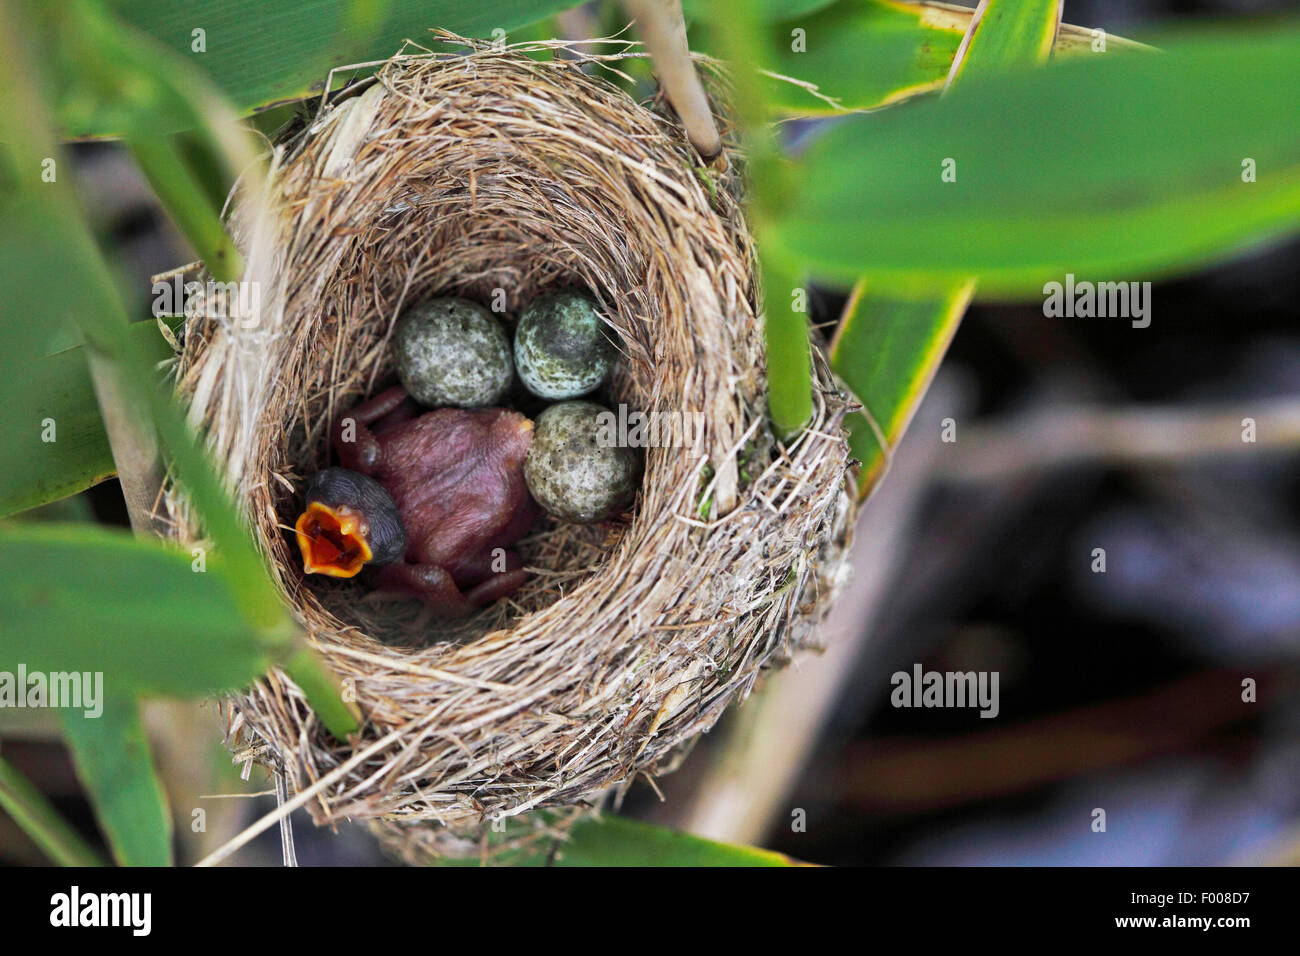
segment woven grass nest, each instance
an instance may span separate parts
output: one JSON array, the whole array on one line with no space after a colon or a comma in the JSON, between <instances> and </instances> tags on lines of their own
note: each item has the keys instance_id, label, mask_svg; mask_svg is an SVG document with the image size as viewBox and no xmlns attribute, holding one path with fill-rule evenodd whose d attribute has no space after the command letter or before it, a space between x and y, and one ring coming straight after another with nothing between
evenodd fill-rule
<instances>
[{"instance_id":1,"label":"woven grass nest","mask_svg":"<svg viewBox=\"0 0 1300 956\"><path fill-rule=\"evenodd\" d=\"M814 627L842 573L853 499L842 419L850 405L815 349L815 421L788 446L773 442L765 415L763 336L756 308L755 253L738 204L740 157L729 147L727 173L708 172L663 103L639 104L600 75L632 52L543 61L523 55L558 43L497 50L458 39L455 51L394 58L361 93L339 101L273 150L267 187L274 224L258 227L236 207L231 226L260 295L244 321L189 323L177 386L227 475L285 598L313 645L352 690L367 720L360 738L344 744L326 733L296 687L278 670L229 703L230 733L240 753L276 767L300 791L368 748L372 752L308 805L317 824L365 818L408 859L439 851L439 831L459 834L532 808L588 805L639 775L662 772L766 671L813 641ZM702 412L705 430L698 448L650 448L635 508L624 520L582 527L548 519L519 545L531 577L524 589L465 620L437 620L417 602L374 602L353 582L304 577L290 533L304 477L329 464L328 426L335 416L393 381L388 337L403 306L436 295L461 295L486 304L502 289L512 313L538 293L569 286L591 290L610 318L622 358L604 400L644 411ZM179 490L168 494L180 539L191 544L202 534Z\"/></svg>"}]
</instances>

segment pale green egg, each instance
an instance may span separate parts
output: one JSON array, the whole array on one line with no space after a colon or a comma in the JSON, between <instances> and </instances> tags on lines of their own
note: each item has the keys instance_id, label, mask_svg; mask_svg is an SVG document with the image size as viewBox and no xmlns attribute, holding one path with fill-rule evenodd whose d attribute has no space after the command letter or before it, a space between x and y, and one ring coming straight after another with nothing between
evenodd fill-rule
<instances>
[{"instance_id":1,"label":"pale green egg","mask_svg":"<svg viewBox=\"0 0 1300 956\"><path fill-rule=\"evenodd\" d=\"M638 450L608 442L611 430L602 424L601 415L613 415L599 404L582 401L568 401L549 407L536 419L533 439L524 464L525 480L533 497L543 509L559 518L579 523L591 523L609 518L627 509L635 498L641 469Z\"/></svg>"},{"instance_id":2,"label":"pale green egg","mask_svg":"<svg viewBox=\"0 0 1300 956\"><path fill-rule=\"evenodd\" d=\"M399 319L392 339L397 373L404 388L415 400L426 406L474 408L499 405L509 389L513 372L510 346L504 329L493 314L477 303L458 298L439 298L411 307Z\"/></svg>"},{"instance_id":3,"label":"pale green egg","mask_svg":"<svg viewBox=\"0 0 1300 956\"><path fill-rule=\"evenodd\" d=\"M590 296L580 292L565 291L545 296L530 303L521 313L516 330L514 348L515 364L524 385L534 394L542 398L554 400L573 398L590 393L605 381L613 367L617 353L609 339L596 302Z\"/></svg>"}]
</instances>

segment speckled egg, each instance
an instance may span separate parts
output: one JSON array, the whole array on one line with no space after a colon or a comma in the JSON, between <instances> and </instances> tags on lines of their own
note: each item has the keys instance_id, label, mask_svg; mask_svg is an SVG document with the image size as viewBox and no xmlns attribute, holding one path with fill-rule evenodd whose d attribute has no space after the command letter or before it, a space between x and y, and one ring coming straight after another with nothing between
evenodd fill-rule
<instances>
[{"instance_id":1,"label":"speckled egg","mask_svg":"<svg viewBox=\"0 0 1300 956\"><path fill-rule=\"evenodd\" d=\"M484 407L500 404L512 382L512 366L509 342L502 326L490 312L479 304L461 298L439 298L411 307L398 321L393 338L396 371L404 388L416 401L431 407Z\"/></svg>"},{"instance_id":2,"label":"speckled egg","mask_svg":"<svg viewBox=\"0 0 1300 956\"><path fill-rule=\"evenodd\" d=\"M520 315L515 335L514 352L516 367L525 386L537 396L553 400L573 398L589 393L604 382L614 365L616 351L609 339L596 302L590 296L580 292L564 291L539 298L528 305Z\"/></svg>"},{"instance_id":3,"label":"speckled egg","mask_svg":"<svg viewBox=\"0 0 1300 956\"><path fill-rule=\"evenodd\" d=\"M557 404L545 410L536 420L533 440L524 463L525 480L532 496L547 512L562 519L579 523L591 523L606 519L626 509L635 498L640 472L640 458L637 450L609 443L610 429L601 415L613 414L598 404L582 401L570 401Z\"/></svg>"}]
</instances>

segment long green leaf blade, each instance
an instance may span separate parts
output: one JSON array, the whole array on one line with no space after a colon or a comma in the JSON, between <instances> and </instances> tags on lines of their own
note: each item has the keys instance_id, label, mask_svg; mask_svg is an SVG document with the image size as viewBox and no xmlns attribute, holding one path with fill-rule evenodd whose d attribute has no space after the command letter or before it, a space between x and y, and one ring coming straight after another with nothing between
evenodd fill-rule
<instances>
[{"instance_id":1,"label":"long green leaf blade","mask_svg":"<svg viewBox=\"0 0 1300 956\"><path fill-rule=\"evenodd\" d=\"M494 30L511 31L575 5L574 0L389 0L378 22L353 16L356 4L347 0L199 0L112 0L111 5L122 19L204 70L241 112L284 100L300 98L317 91L331 68L383 59L398 52L406 38L427 45L431 28L444 28L466 36L492 38ZM81 111L69 90L59 109L63 134L70 136L121 134L122 118L103 111Z\"/></svg>"},{"instance_id":2,"label":"long green leaf blade","mask_svg":"<svg viewBox=\"0 0 1300 956\"><path fill-rule=\"evenodd\" d=\"M784 855L757 848L722 843L620 817L607 816L597 820L587 820L576 825L571 840L560 846L555 863L565 866L717 866L778 867L792 865L792 861Z\"/></svg>"},{"instance_id":3,"label":"long green leaf blade","mask_svg":"<svg viewBox=\"0 0 1300 956\"><path fill-rule=\"evenodd\" d=\"M851 296L831 348L832 366L864 404L863 414L849 419L849 441L856 457L862 462L858 487L860 496L868 496L889 463L889 458L915 412L952 339L975 289L973 279L928 294L912 295L884 284L858 284ZM948 83L1017 65L1039 63L1048 57L1060 22L1061 0L983 0L976 12Z\"/></svg>"},{"instance_id":4,"label":"long green leaf blade","mask_svg":"<svg viewBox=\"0 0 1300 956\"><path fill-rule=\"evenodd\" d=\"M102 866L105 862L58 813L32 784L5 760L0 757L0 808L9 815L52 861L63 866Z\"/></svg>"},{"instance_id":5,"label":"long green leaf blade","mask_svg":"<svg viewBox=\"0 0 1300 956\"><path fill-rule=\"evenodd\" d=\"M130 696L107 694L101 714L91 718L76 710L62 710L61 717L78 776L92 799L100 826L118 864L125 866L171 866L173 859L171 840L172 823L164 790L156 773L136 701Z\"/></svg>"},{"instance_id":6,"label":"long green leaf blade","mask_svg":"<svg viewBox=\"0 0 1300 956\"><path fill-rule=\"evenodd\" d=\"M73 495L114 475L115 467L86 362L84 346L62 349L54 354L12 363L8 370L19 404L9 404L11 413L0 418L0 443L8 451L0 460L0 516L9 515ZM172 353L153 322L132 323L129 334L151 361L163 360Z\"/></svg>"},{"instance_id":7,"label":"long green leaf blade","mask_svg":"<svg viewBox=\"0 0 1300 956\"><path fill-rule=\"evenodd\" d=\"M977 274L985 292L1037 298L1044 283L1072 273L1095 280L1143 279L1204 263L1257 239L1294 230L1300 222L1300 125L1294 121L1294 65L1300 58L1300 32L1294 24L1265 33L1206 34L1169 42L1161 55L1075 61L1019 73L974 78L943 99L902 110L845 119L809 151L792 214L776 233L786 250L825 276L850 282L863 273L950 283ZM956 181L941 181L946 159L954 163Z\"/></svg>"},{"instance_id":8,"label":"long green leaf blade","mask_svg":"<svg viewBox=\"0 0 1300 956\"><path fill-rule=\"evenodd\" d=\"M0 671L102 673L102 686L113 694L138 693L190 697L243 687L260 675L269 664L267 643L235 613L232 586L220 565L209 556L205 572L196 571L192 556L96 526L24 523L0 527L0 628Z\"/></svg>"},{"instance_id":9,"label":"long green leaf blade","mask_svg":"<svg viewBox=\"0 0 1300 956\"><path fill-rule=\"evenodd\" d=\"M818 4L816 10L781 12L769 27L772 54L760 62L761 67L780 77L792 79L798 83L772 78L765 88L775 111L789 115L830 115L846 110L874 109L942 89L972 16L972 9L941 3L914 3L891 0L840 0L832 5ZM1090 29L1065 24L1058 35L1053 49L1056 56L1089 56L1096 38ZM1120 37L1107 37L1108 55L1119 55L1143 46ZM1028 6L1037 6L1043 0L1030 0Z\"/></svg>"},{"instance_id":10,"label":"long green leaf blade","mask_svg":"<svg viewBox=\"0 0 1300 956\"><path fill-rule=\"evenodd\" d=\"M798 865L788 857L768 850L722 843L617 816L607 815L598 819L588 818L574 824L564 839L558 841L543 835L527 843L527 849L504 849L491 859L495 865L527 866L604 867L632 866L643 867L683 866L712 867L776 867ZM509 840L527 832L532 822L526 819L509 822L503 834L490 834L490 842ZM478 865L478 859L446 860L449 865Z\"/></svg>"},{"instance_id":11,"label":"long green leaf blade","mask_svg":"<svg viewBox=\"0 0 1300 956\"><path fill-rule=\"evenodd\" d=\"M1043 62L1051 52L1058 31L1063 0L981 0L972 20L973 27L960 62L956 62L948 84L957 76Z\"/></svg>"},{"instance_id":12,"label":"long green leaf blade","mask_svg":"<svg viewBox=\"0 0 1300 956\"><path fill-rule=\"evenodd\" d=\"M863 462L858 484L860 493L866 495L876 484L929 385L957 329L975 286L971 281L939 292L908 298L900 290L861 284L852 293L831 348L831 362L837 373L863 405L863 414L849 419L850 445L856 458Z\"/></svg>"},{"instance_id":13,"label":"long green leaf blade","mask_svg":"<svg viewBox=\"0 0 1300 956\"><path fill-rule=\"evenodd\" d=\"M805 14L795 13L768 27L770 43L760 66L774 74L814 86L817 92L776 79L769 80L763 88L776 112L806 115L834 113L839 110L877 107L940 87L962 39L962 30L948 24L934 26L926 21L923 7L880 0L840 0L826 8Z\"/></svg>"}]
</instances>

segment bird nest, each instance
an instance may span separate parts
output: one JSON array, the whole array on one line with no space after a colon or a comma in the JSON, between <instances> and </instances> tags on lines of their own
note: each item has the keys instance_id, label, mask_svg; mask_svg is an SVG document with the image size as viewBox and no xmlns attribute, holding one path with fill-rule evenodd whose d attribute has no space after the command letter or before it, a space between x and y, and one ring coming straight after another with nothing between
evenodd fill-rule
<instances>
[{"instance_id":1,"label":"bird nest","mask_svg":"<svg viewBox=\"0 0 1300 956\"><path fill-rule=\"evenodd\" d=\"M263 196L236 204L231 225L255 293L242 315L188 323L177 387L219 461L289 608L366 716L360 737L344 743L327 733L297 687L278 669L230 703L231 731L243 751L278 769L298 791L352 762L309 806L316 823L367 818L409 857L432 847L430 822L464 830L533 808L588 805L615 785L670 769L689 741L712 726L730 701L747 695L758 676L813 640L812 630L841 574L853 503L841 420L849 406L818 349L814 350L815 419L796 440L780 444L769 431L755 255L738 200L741 163L725 121L726 172L706 167L662 102L638 103L606 78L631 51L539 60L558 43L502 50L462 42L454 51L397 57L367 87L331 105L274 148ZM304 576L291 531L305 477L329 464L329 425L338 414L392 382L390 336L404 305L447 294L516 309L540 293L570 286L590 290L606 313L622 356L604 400L636 410L690 416L703 427L691 446L646 448L643 485L624 519L583 527L547 519L519 547L531 576L523 589L466 619L440 620L416 602L376 603L357 582ZM200 524L174 486L167 493L181 541L200 540Z\"/></svg>"}]
</instances>

